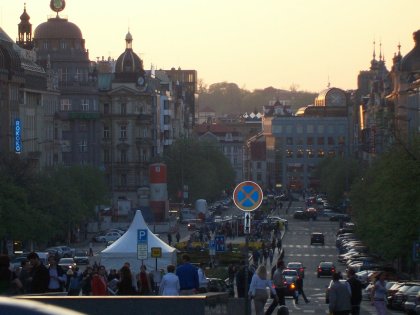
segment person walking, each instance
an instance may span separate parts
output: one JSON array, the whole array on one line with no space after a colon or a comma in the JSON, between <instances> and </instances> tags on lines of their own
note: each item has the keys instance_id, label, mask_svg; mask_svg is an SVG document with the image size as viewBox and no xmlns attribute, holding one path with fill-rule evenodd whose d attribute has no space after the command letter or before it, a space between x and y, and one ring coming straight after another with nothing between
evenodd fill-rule
<instances>
[{"instance_id":1,"label":"person walking","mask_svg":"<svg viewBox=\"0 0 420 315\"><path fill-rule=\"evenodd\" d=\"M65 285L67 281L67 276L61 266L57 265L57 262L55 257L53 256L49 256L48 260L49 264L48 270L49 274L49 277L48 292L63 292Z\"/></svg>"},{"instance_id":2,"label":"person walking","mask_svg":"<svg viewBox=\"0 0 420 315\"><path fill-rule=\"evenodd\" d=\"M267 310L266 309L265 315L271 315L277 305L281 305L279 306L285 305L285 293L284 278L282 273L284 269L284 264L282 260L279 260L277 263L276 268L274 272L272 272L272 281L276 292L277 298L278 299L273 299L271 304Z\"/></svg>"},{"instance_id":3,"label":"person walking","mask_svg":"<svg viewBox=\"0 0 420 315\"><path fill-rule=\"evenodd\" d=\"M177 231L176 236L175 235L177 243L181 242L180 241L180 236L181 238L179 231Z\"/></svg>"},{"instance_id":4,"label":"person walking","mask_svg":"<svg viewBox=\"0 0 420 315\"><path fill-rule=\"evenodd\" d=\"M162 280L159 289L159 295L164 296L179 296L180 290L180 284L179 279L177 275L175 275L175 266L173 265L168 265L167 268L167 274L165 274L162 278Z\"/></svg>"},{"instance_id":5,"label":"person walking","mask_svg":"<svg viewBox=\"0 0 420 315\"><path fill-rule=\"evenodd\" d=\"M296 284L295 299L295 304L298 304L298 300L300 295L302 295L303 299L304 299L305 303L309 303L310 302L307 298L303 290L303 278L300 276L298 276L296 280Z\"/></svg>"},{"instance_id":6,"label":"person walking","mask_svg":"<svg viewBox=\"0 0 420 315\"><path fill-rule=\"evenodd\" d=\"M281 251L282 245L282 240L280 236L277 241L277 246L278 252L280 255Z\"/></svg>"},{"instance_id":7,"label":"person walking","mask_svg":"<svg viewBox=\"0 0 420 315\"><path fill-rule=\"evenodd\" d=\"M151 295L153 291L152 290L152 283L150 275L145 265L141 265L140 267L140 271L137 275L137 286L139 294L140 295Z\"/></svg>"},{"instance_id":8,"label":"person walking","mask_svg":"<svg viewBox=\"0 0 420 315\"><path fill-rule=\"evenodd\" d=\"M347 277L348 277L347 281L350 285L351 289L351 301L352 307L351 314L354 315L359 315L360 313L360 306L362 299L362 284L360 280L356 278L355 274L355 270L353 268L349 268L347 272Z\"/></svg>"},{"instance_id":9,"label":"person walking","mask_svg":"<svg viewBox=\"0 0 420 315\"><path fill-rule=\"evenodd\" d=\"M176 270L176 274L179 278L180 286L180 295L193 295L198 291L199 287L199 282L197 268L190 263L190 258L188 254L184 254L182 257L183 263L179 266L178 266Z\"/></svg>"},{"instance_id":10,"label":"person walking","mask_svg":"<svg viewBox=\"0 0 420 315\"><path fill-rule=\"evenodd\" d=\"M254 304L256 315L264 315L264 306L268 300L267 288L270 288L273 298L278 301L276 290L272 287L272 281L267 279L267 270L265 265L260 265L257 269L252 278L250 286L248 293L250 297L254 300Z\"/></svg>"},{"instance_id":11,"label":"person walking","mask_svg":"<svg viewBox=\"0 0 420 315\"><path fill-rule=\"evenodd\" d=\"M30 283L30 293L44 293L48 291L49 278L49 274L48 270L42 263L39 258L38 254L34 252L30 252L27 257L32 267L28 280Z\"/></svg>"},{"instance_id":12,"label":"person walking","mask_svg":"<svg viewBox=\"0 0 420 315\"><path fill-rule=\"evenodd\" d=\"M200 265L198 269L197 269L199 284L199 292L202 293L206 293L208 290L207 285L208 287L208 280L205 274L204 267L205 269L205 265L204 263L200 263Z\"/></svg>"},{"instance_id":13,"label":"person walking","mask_svg":"<svg viewBox=\"0 0 420 315\"><path fill-rule=\"evenodd\" d=\"M137 295L138 292L133 284L133 276L129 266L123 266L120 270L120 278L117 284L118 291L117 292L118 295Z\"/></svg>"},{"instance_id":14,"label":"person walking","mask_svg":"<svg viewBox=\"0 0 420 315\"><path fill-rule=\"evenodd\" d=\"M96 296L104 296L108 295L108 287L107 282L106 271L104 266L99 266L98 268L94 268L92 273L91 282L91 295Z\"/></svg>"},{"instance_id":15,"label":"person walking","mask_svg":"<svg viewBox=\"0 0 420 315\"><path fill-rule=\"evenodd\" d=\"M333 278L333 283L329 290L329 310L331 314L336 315L349 315L352 308L351 305L351 290L350 285L346 282L344 283L340 282L340 273L333 273L332 280Z\"/></svg>"},{"instance_id":16,"label":"person walking","mask_svg":"<svg viewBox=\"0 0 420 315\"><path fill-rule=\"evenodd\" d=\"M386 275L384 272L380 272L376 277L376 280L373 288L371 294L371 304L374 305L378 315L386 315L387 311L386 310L386 295L387 297L386 280L385 282Z\"/></svg>"},{"instance_id":17,"label":"person walking","mask_svg":"<svg viewBox=\"0 0 420 315\"><path fill-rule=\"evenodd\" d=\"M245 298L247 290L249 287L253 274L250 270L246 265L246 263L243 259L239 268L235 275L235 279L238 297L239 298Z\"/></svg>"}]
</instances>

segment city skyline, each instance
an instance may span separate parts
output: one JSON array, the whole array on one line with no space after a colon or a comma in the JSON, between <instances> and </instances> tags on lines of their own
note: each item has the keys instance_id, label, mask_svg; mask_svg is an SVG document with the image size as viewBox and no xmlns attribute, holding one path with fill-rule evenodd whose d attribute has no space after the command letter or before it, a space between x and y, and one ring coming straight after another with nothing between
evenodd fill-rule
<instances>
[{"instance_id":1,"label":"city skyline","mask_svg":"<svg viewBox=\"0 0 420 315\"><path fill-rule=\"evenodd\" d=\"M264 6L254 1L203 1L181 0L176 1L164 0L152 3L143 3L133 0L124 0L122 8L117 9L108 2L75 0L67 0L65 10L58 15L65 17L81 29L91 61L102 57L116 59L125 49L125 35L129 29L133 37L133 50L143 59L145 69L150 69L152 64L157 69L181 68L197 70L199 78L207 85L224 81L238 84L239 87L251 90L269 87L288 89L293 85L299 90L318 92L330 85L346 90L356 88L358 71L369 69L375 45L376 59L381 55L385 57L387 68L391 69L393 56L397 51L400 43L403 57L415 46L411 34L420 28L417 13L415 0L407 0L402 2L373 0L368 2L357 0L349 2L325 0L306 1L302 0L291 1L269 0L264 2ZM25 3L34 32L37 26L56 14L49 7L49 0L27 0L23 1L11 1L0 4L0 26L15 41L17 37L17 25Z\"/></svg>"}]
</instances>

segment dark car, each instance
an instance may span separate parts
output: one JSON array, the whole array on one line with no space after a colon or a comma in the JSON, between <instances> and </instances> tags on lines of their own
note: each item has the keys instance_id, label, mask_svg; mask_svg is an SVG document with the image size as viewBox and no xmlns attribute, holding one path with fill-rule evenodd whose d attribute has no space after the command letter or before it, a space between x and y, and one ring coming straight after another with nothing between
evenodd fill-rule
<instances>
[{"instance_id":1,"label":"dark car","mask_svg":"<svg viewBox=\"0 0 420 315\"><path fill-rule=\"evenodd\" d=\"M76 264L73 258L61 258L58 263L59 267L60 265L62 269L63 268L64 271L69 271L67 270L71 269L75 270L74 269L76 266Z\"/></svg>"},{"instance_id":2,"label":"dark car","mask_svg":"<svg viewBox=\"0 0 420 315\"><path fill-rule=\"evenodd\" d=\"M283 270L282 274L284 278L285 296L290 296L294 297L295 296L296 286L296 281L298 277L298 272L295 270L290 269L287 269Z\"/></svg>"},{"instance_id":3,"label":"dark car","mask_svg":"<svg viewBox=\"0 0 420 315\"><path fill-rule=\"evenodd\" d=\"M228 280L230 279L223 280L219 278L208 278L208 282L207 287L208 292L228 292L230 296L234 296L234 291L233 286Z\"/></svg>"},{"instance_id":4,"label":"dark car","mask_svg":"<svg viewBox=\"0 0 420 315\"><path fill-rule=\"evenodd\" d=\"M333 273L337 271L333 262L320 262L320 263L317 269L317 275L318 279L320 276L332 276Z\"/></svg>"},{"instance_id":5,"label":"dark car","mask_svg":"<svg viewBox=\"0 0 420 315\"><path fill-rule=\"evenodd\" d=\"M296 270L299 276L303 278L304 278L305 274L305 268L301 262L289 262L286 267L288 269Z\"/></svg>"},{"instance_id":6,"label":"dark car","mask_svg":"<svg viewBox=\"0 0 420 315\"><path fill-rule=\"evenodd\" d=\"M85 250L76 250L75 254L73 258L75 263L79 265L84 264L89 264L89 259L88 252Z\"/></svg>"},{"instance_id":7,"label":"dark car","mask_svg":"<svg viewBox=\"0 0 420 315\"><path fill-rule=\"evenodd\" d=\"M420 283L414 283L408 282L401 286L395 294L388 300L388 304L392 309L403 310L403 308L404 304L407 299L408 295L413 292L416 294L419 292L420 284Z\"/></svg>"},{"instance_id":8,"label":"dark car","mask_svg":"<svg viewBox=\"0 0 420 315\"><path fill-rule=\"evenodd\" d=\"M308 219L308 218L303 210L298 210L294 212L293 217L293 218L297 219L301 219L305 220Z\"/></svg>"},{"instance_id":9,"label":"dark car","mask_svg":"<svg viewBox=\"0 0 420 315\"><path fill-rule=\"evenodd\" d=\"M311 235L310 245L318 243L324 245L325 240L324 239L324 234L320 232L313 232Z\"/></svg>"},{"instance_id":10,"label":"dark car","mask_svg":"<svg viewBox=\"0 0 420 315\"><path fill-rule=\"evenodd\" d=\"M328 219L331 221L338 221L349 222L351 219L349 215L345 214L336 214L332 216Z\"/></svg>"}]
</instances>

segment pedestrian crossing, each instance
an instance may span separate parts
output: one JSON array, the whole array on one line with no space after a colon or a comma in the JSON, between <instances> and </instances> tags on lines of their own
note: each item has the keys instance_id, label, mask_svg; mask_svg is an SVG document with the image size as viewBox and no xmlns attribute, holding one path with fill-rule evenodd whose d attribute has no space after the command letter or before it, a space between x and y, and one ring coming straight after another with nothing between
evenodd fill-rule
<instances>
[{"instance_id":1,"label":"pedestrian crossing","mask_svg":"<svg viewBox=\"0 0 420 315\"><path fill-rule=\"evenodd\" d=\"M289 244L285 244L284 243L283 248L293 248L302 249L313 248L332 249L336 249L336 246L326 245L307 245Z\"/></svg>"}]
</instances>

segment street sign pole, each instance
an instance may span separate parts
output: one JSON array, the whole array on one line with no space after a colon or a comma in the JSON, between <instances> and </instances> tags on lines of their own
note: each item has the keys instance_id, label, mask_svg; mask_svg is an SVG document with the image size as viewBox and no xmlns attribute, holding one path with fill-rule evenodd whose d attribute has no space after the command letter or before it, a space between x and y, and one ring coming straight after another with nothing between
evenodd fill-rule
<instances>
[{"instance_id":1,"label":"street sign pole","mask_svg":"<svg viewBox=\"0 0 420 315\"><path fill-rule=\"evenodd\" d=\"M245 264L245 308L245 315L250 315L250 302L248 294L248 274L250 266L249 265L249 235L251 231L251 219L250 212L255 210L261 205L263 198L263 194L262 190L260 186L254 182L250 181L246 181L237 185L233 193L233 200L235 204L240 210L244 211L244 223L245 245L245 255L246 259Z\"/></svg>"}]
</instances>

